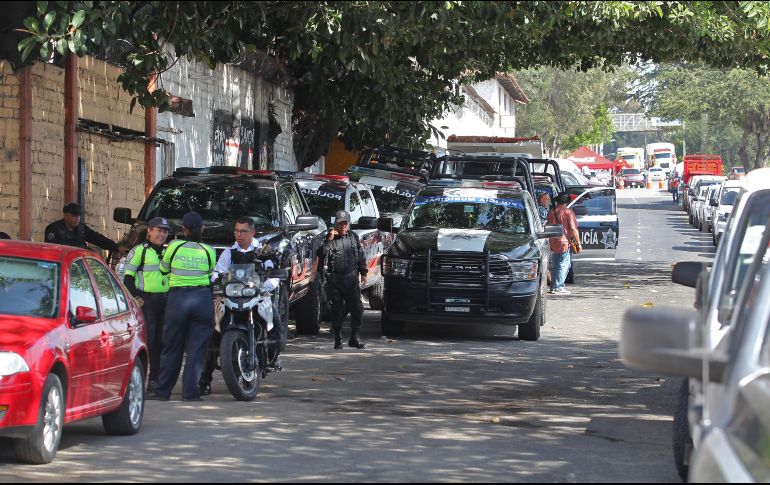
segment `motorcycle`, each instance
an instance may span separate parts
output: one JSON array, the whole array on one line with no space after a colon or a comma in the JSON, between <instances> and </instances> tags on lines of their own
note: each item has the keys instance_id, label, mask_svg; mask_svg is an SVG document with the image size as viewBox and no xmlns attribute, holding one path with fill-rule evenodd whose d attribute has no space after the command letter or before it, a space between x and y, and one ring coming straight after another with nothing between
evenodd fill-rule
<instances>
[{"instance_id":1,"label":"motorcycle","mask_svg":"<svg viewBox=\"0 0 770 485\"><path fill-rule=\"evenodd\" d=\"M220 367L226 386L235 399L248 402L255 398L258 392L261 380L271 372L281 370L278 359L286 341L288 324L288 296L286 286L283 282L289 275L286 269L274 269L258 271L255 264L232 265L216 292L221 297L224 308L224 314L220 323L222 335L219 350L219 359Z\"/></svg>"}]
</instances>

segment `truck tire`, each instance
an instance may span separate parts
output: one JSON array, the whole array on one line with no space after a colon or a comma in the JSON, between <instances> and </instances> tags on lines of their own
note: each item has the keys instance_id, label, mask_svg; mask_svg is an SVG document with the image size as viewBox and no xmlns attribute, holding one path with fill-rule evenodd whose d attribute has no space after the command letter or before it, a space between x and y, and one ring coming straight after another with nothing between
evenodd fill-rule
<instances>
[{"instance_id":1,"label":"truck tire","mask_svg":"<svg viewBox=\"0 0 770 485\"><path fill-rule=\"evenodd\" d=\"M381 330L382 336L391 337L397 337L403 335L404 326L404 322L396 320L392 320L387 312L383 309L381 316Z\"/></svg>"},{"instance_id":2,"label":"truck tire","mask_svg":"<svg viewBox=\"0 0 770 485\"><path fill-rule=\"evenodd\" d=\"M693 448L692 438L690 433L688 416L689 398L689 379L684 379L676 399L676 407L674 415L672 438L673 452L675 464L680 478L683 482L687 482L690 458Z\"/></svg>"},{"instance_id":3,"label":"truck tire","mask_svg":"<svg viewBox=\"0 0 770 485\"><path fill-rule=\"evenodd\" d=\"M383 310L384 286L384 278L381 276L377 283L376 283L367 290L368 294L369 301L369 305L371 310Z\"/></svg>"},{"instance_id":4,"label":"truck tire","mask_svg":"<svg viewBox=\"0 0 770 485\"><path fill-rule=\"evenodd\" d=\"M321 288L319 283L315 282L306 296L301 299L297 304L296 317L296 329L298 334L311 335L316 335L319 333L322 314Z\"/></svg>"},{"instance_id":5,"label":"truck tire","mask_svg":"<svg viewBox=\"0 0 770 485\"><path fill-rule=\"evenodd\" d=\"M23 462L33 464L46 464L52 462L56 455L61 440L65 409L65 397L59 377L51 373L47 378L44 386L37 423L27 437L13 440L14 449L17 459Z\"/></svg>"},{"instance_id":6,"label":"truck tire","mask_svg":"<svg viewBox=\"0 0 770 485\"><path fill-rule=\"evenodd\" d=\"M540 328L545 324L545 311L544 298L541 290L537 298L534 310L529 320L526 324L520 325L518 331L520 340L527 341L538 341L540 337Z\"/></svg>"},{"instance_id":7,"label":"truck tire","mask_svg":"<svg viewBox=\"0 0 770 485\"><path fill-rule=\"evenodd\" d=\"M137 434L141 426L143 417L144 407L144 369L141 361L137 359L135 362L130 375L125 394L121 407L109 414L102 416L103 425L108 435L121 435L128 436Z\"/></svg>"}]
</instances>

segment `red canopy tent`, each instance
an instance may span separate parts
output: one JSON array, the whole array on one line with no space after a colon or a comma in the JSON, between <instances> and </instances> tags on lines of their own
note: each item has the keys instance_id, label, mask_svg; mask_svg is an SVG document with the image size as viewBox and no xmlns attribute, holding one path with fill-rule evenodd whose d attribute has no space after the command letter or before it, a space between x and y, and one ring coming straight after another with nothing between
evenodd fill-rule
<instances>
[{"instance_id":1,"label":"red canopy tent","mask_svg":"<svg viewBox=\"0 0 770 485\"><path fill-rule=\"evenodd\" d=\"M581 168L585 166L593 170L612 170L616 169L616 163L585 147L582 147L567 156L568 159L572 161Z\"/></svg>"}]
</instances>

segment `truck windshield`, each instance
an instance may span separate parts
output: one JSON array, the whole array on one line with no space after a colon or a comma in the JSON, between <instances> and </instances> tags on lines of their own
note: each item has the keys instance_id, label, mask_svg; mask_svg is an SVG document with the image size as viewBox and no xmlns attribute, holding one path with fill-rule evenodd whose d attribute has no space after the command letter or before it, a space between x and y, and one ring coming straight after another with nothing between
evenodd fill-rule
<instances>
[{"instance_id":1,"label":"truck windshield","mask_svg":"<svg viewBox=\"0 0 770 485\"><path fill-rule=\"evenodd\" d=\"M26 259L6 257L0 257L0 314L29 317L52 318L58 315L59 299L59 267L57 263Z\"/></svg>"},{"instance_id":2,"label":"truck windshield","mask_svg":"<svg viewBox=\"0 0 770 485\"><path fill-rule=\"evenodd\" d=\"M316 215L325 221L329 226L333 225L332 220L335 216L336 212L345 208L345 197L346 189L343 187L338 187L334 186L314 188L300 184L302 192L308 204L312 214Z\"/></svg>"},{"instance_id":3,"label":"truck windshield","mask_svg":"<svg viewBox=\"0 0 770 485\"><path fill-rule=\"evenodd\" d=\"M623 175L638 175L640 174L640 170L638 169L623 169L622 172Z\"/></svg>"},{"instance_id":4,"label":"truck windshield","mask_svg":"<svg viewBox=\"0 0 770 485\"><path fill-rule=\"evenodd\" d=\"M500 198L449 196L418 196L407 219L406 228L415 229L427 228L438 229L477 229L510 234L529 234L529 222L523 199L517 198Z\"/></svg>"},{"instance_id":5,"label":"truck windshield","mask_svg":"<svg viewBox=\"0 0 770 485\"><path fill-rule=\"evenodd\" d=\"M373 185L369 184L379 209L381 213L389 213L404 214L415 197L416 193L411 191L394 187L386 187Z\"/></svg>"},{"instance_id":6,"label":"truck windshield","mask_svg":"<svg viewBox=\"0 0 770 485\"><path fill-rule=\"evenodd\" d=\"M155 217L164 217L170 219L180 219L189 211L198 212L204 220L217 221L230 221L243 217L251 217L257 227L278 227L280 223L278 215L275 189L266 187L259 187L253 184L239 183L231 181L221 182L208 180L204 183L198 182L188 182L163 186L159 188L140 214L140 219L147 221Z\"/></svg>"}]
</instances>

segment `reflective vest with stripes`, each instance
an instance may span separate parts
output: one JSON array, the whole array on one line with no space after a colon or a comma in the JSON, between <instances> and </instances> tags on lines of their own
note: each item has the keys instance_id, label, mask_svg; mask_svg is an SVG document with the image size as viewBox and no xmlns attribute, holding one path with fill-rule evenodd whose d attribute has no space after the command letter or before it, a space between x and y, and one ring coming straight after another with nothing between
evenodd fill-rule
<instances>
[{"instance_id":1,"label":"reflective vest with stripes","mask_svg":"<svg viewBox=\"0 0 770 485\"><path fill-rule=\"evenodd\" d=\"M209 286L211 277L216 261L216 253L212 247L202 243L180 240L175 240L165 250L161 264L161 272L169 275L169 288L188 287Z\"/></svg>"},{"instance_id":2,"label":"reflective vest with stripes","mask_svg":"<svg viewBox=\"0 0 770 485\"><path fill-rule=\"evenodd\" d=\"M148 242L135 247L129 252L125 269L125 274L129 276L134 276L136 289L148 293L166 293L169 289L169 284L168 277L160 272L160 268L161 258Z\"/></svg>"}]
</instances>

